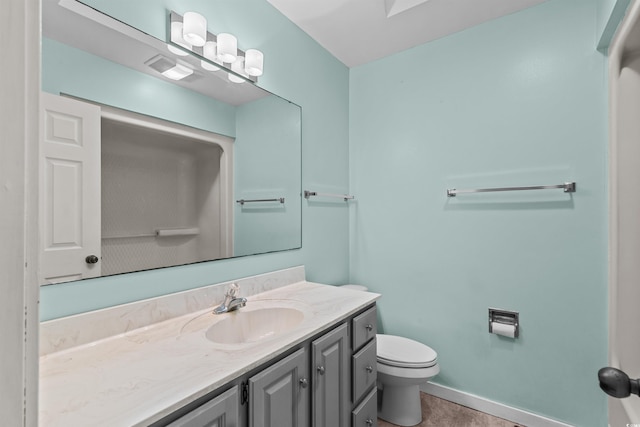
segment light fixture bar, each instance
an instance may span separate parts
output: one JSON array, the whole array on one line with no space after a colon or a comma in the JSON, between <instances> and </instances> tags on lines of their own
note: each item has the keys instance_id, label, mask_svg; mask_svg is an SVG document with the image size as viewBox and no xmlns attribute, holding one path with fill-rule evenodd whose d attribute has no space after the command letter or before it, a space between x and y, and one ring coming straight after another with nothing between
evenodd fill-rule
<instances>
[{"instance_id":1,"label":"light fixture bar","mask_svg":"<svg viewBox=\"0 0 640 427\"><path fill-rule=\"evenodd\" d=\"M208 61L212 61L209 55L205 55L205 51L204 46L191 46L189 50ZM170 11L170 29L172 24L176 26L175 22L183 23L184 19L183 16L174 11ZM258 76L245 73L244 68L240 74L237 70L233 70L236 73L242 75L245 79L256 83L258 80ZM218 43L218 37L214 34L207 31L207 35L206 40ZM170 42L173 44L180 45L180 40L174 40L173 33L169 30ZM246 57L247 53L239 48L237 48L237 57ZM230 63L225 63L220 65L228 70L232 70Z\"/></svg>"}]
</instances>

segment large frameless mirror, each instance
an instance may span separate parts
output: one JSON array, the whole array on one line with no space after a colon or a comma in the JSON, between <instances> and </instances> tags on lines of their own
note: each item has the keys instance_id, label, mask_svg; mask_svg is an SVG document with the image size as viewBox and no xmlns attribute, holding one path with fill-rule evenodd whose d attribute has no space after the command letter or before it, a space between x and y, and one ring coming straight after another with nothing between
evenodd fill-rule
<instances>
[{"instance_id":1,"label":"large frameless mirror","mask_svg":"<svg viewBox=\"0 0 640 427\"><path fill-rule=\"evenodd\" d=\"M166 43L74 0L43 0L42 81L43 100L40 175L42 266L43 284L299 248L301 244L301 107L260 88L250 81L235 83L219 71L213 71L196 55L175 54ZM166 71L178 65L188 70L180 79Z\"/></svg>"}]
</instances>

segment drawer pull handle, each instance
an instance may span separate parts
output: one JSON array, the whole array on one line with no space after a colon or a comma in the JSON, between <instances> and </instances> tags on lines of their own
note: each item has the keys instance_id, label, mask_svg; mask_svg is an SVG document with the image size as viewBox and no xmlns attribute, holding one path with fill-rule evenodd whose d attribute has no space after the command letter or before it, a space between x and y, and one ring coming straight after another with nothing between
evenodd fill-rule
<instances>
[{"instance_id":1,"label":"drawer pull handle","mask_svg":"<svg viewBox=\"0 0 640 427\"><path fill-rule=\"evenodd\" d=\"M299 381L300 386L303 388L307 388L308 384L308 383L307 379L303 378L302 377Z\"/></svg>"},{"instance_id":2,"label":"drawer pull handle","mask_svg":"<svg viewBox=\"0 0 640 427\"><path fill-rule=\"evenodd\" d=\"M320 375L324 375L325 371L325 370L324 366L319 366L318 365L317 370Z\"/></svg>"},{"instance_id":3,"label":"drawer pull handle","mask_svg":"<svg viewBox=\"0 0 640 427\"><path fill-rule=\"evenodd\" d=\"M373 325L371 324L367 324L365 327L367 331L371 332L373 329Z\"/></svg>"},{"instance_id":4,"label":"drawer pull handle","mask_svg":"<svg viewBox=\"0 0 640 427\"><path fill-rule=\"evenodd\" d=\"M365 369L368 373L372 373L373 371L373 367L369 365L370 366L366 366Z\"/></svg>"},{"instance_id":5,"label":"drawer pull handle","mask_svg":"<svg viewBox=\"0 0 640 427\"><path fill-rule=\"evenodd\" d=\"M373 424L373 420L369 418L365 421L365 422L367 426L372 426Z\"/></svg>"}]
</instances>

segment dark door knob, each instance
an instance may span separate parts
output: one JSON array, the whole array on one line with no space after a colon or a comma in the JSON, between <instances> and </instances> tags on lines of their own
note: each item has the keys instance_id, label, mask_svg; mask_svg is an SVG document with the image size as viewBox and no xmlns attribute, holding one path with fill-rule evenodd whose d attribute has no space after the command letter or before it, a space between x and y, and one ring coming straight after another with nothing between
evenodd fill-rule
<instances>
[{"instance_id":1,"label":"dark door knob","mask_svg":"<svg viewBox=\"0 0 640 427\"><path fill-rule=\"evenodd\" d=\"M618 369L610 367L600 368L598 372L599 385L602 390L609 395L618 398L624 398L630 396L630 394L635 394L640 396L640 380L636 379L630 379L626 373Z\"/></svg>"},{"instance_id":2,"label":"dark door knob","mask_svg":"<svg viewBox=\"0 0 640 427\"><path fill-rule=\"evenodd\" d=\"M87 264L94 264L98 262L99 260L100 259L96 256L94 255L90 255L86 257L85 260Z\"/></svg>"}]
</instances>

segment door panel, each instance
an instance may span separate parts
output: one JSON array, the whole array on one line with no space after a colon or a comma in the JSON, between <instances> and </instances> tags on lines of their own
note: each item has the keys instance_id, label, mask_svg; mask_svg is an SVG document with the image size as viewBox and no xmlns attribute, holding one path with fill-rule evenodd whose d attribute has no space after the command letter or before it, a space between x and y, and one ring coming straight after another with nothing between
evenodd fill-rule
<instances>
[{"instance_id":1,"label":"door panel","mask_svg":"<svg viewBox=\"0 0 640 427\"><path fill-rule=\"evenodd\" d=\"M101 188L100 173L100 108L94 105L42 92L41 99L40 185L41 269L41 283L51 283L100 276L100 263L89 264L84 259L90 255L101 256L100 209Z\"/></svg>"},{"instance_id":2,"label":"door panel","mask_svg":"<svg viewBox=\"0 0 640 427\"><path fill-rule=\"evenodd\" d=\"M350 400L349 389L350 367L350 352L348 328L346 323L312 342L312 354L313 384L313 427L320 427L329 426L336 427L349 427L349 406Z\"/></svg>"},{"instance_id":3,"label":"door panel","mask_svg":"<svg viewBox=\"0 0 640 427\"><path fill-rule=\"evenodd\" d=\"M239 420L239 404L238 387L236 386L215 398L170 424L166 427L240 427Z\"/></svg>"},{"instance_id":4,"label":"door panel","mask_svg":"<svg viewBox=\"0 0 640 427\"><path fill-rule=\"evenodd\" d=\"M310 416L309 412L308 359L308 352L304 349L300 349L291 355L269 367L249 379L250 427L304 427L309 425Z\"/></svg>"}]
</instances>

